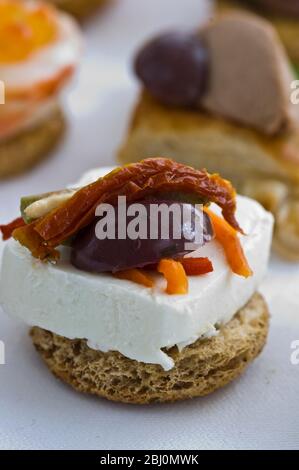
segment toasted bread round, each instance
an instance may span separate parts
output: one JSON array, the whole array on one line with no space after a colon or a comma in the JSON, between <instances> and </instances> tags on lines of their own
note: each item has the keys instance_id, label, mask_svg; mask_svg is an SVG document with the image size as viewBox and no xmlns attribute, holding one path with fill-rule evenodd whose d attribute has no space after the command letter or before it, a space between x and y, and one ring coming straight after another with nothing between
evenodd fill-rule
<instances>
[{"instance_id":1,"label":"toasted bread round","mask_svg":"<svg viewBox=\"0 0 299 470\"><path fill-rule=\"evenodd\" d=\"M12 176L25 171L46 157L58 142L64 133L65 129L65 121L64 116L58 104L50 116L44 121L32 128L25 130L14 136L0 143L0 179Z\"/></svg>"},{"instance_id":2,"label":"toasted bread round","mask_svg":"<svg viewBox=\"0 0 299 470\"><path fill-rule=\"evenodd\" d=\"M246 367L261 351L265 344L268 330L269 316L267 306L262 296L256 292L250 300L233 318L230 322L221 327L218 335L208 339L201 339L186 347L180 353L175 346L166 352L175 360L175 367L169 371L164 371L159 365L147 364L129 359L117 352L109 352L105 353L91 349L87 345L85 340L70 340L37 327L31 329L31 334L34 345L54 375L66 382L79 391L97 395L115 401L136 404L147 404L155 402L163 402L174 401L206 395L225 385L240 375Z\"/></svg>"},{"instance_id":3,"label":"toasted bread round","mask_svg":"<svg viewBox=\"0 0 299 470\"><path fill-rule=\"evenodd\" d=\"M95 9L102 6L106 4L110 0L48 0L52 3L57 7L71 14L80 20L91 14Z\"/></svg>"}]
</instances>

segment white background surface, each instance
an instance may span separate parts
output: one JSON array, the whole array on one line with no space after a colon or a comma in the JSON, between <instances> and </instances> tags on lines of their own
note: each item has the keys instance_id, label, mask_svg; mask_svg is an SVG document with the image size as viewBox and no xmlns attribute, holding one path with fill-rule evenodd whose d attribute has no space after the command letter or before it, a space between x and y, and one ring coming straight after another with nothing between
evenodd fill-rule
<instances>
[{"instance_id":1,"label":"white background surface","mask_svg":"<svg viewBox=\"0 0 299 470\"><path fill-rule=\"evenodd\" d=\"M262 288L270 306L272 316L270 336L264 352L240 379L209 397L171 405L156 405L145 407L126 406L80 395L52 377L35 352L27 335L27 327L0 314L0 338L6 345L6 365L0 365L0 449L7 449L200 449L241 449L268 448L299 449L299 367L291 364L291 342L299 339L299 266L272 259L268 278ZM132 53L142 40L152 33L171 26L197 26L207 11L203 0L116 0L114 4L85 26L86 48L81 70L75 83L64 98L70 124L69 131L64 143L52 158L43 163L30 173L7 182L0 182L0 222L4 223L17 216L20 196L61 188L78 178L82 172L92 167L113 164L115 152L125 131L130 110L135 100L138 87L130 74L130 60Z\"/></svg>"}]
</instances>

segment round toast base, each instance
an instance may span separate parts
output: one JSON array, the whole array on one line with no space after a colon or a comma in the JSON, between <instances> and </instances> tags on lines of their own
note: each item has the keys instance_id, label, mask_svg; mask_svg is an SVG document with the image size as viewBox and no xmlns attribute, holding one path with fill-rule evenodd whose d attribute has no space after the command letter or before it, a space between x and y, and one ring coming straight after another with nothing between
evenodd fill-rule
<instances>
[{"instance_id":1,"label":"round toast base","mask_svg":"<svg viewBox=\"0 0 299 470\"><path fill-rule=\"evenodd\" d=\"M49 152L54 149L57 143L59 142L65 131L66 125L63 113L58 105L46 120L31 128L21 132L17 135L6 140L0 143L0 179L13 176L23 172L29 169L49 155Z\"/></svg>"},{"instance_id":2,"label":"round toast base","mask_svg":"<svg viewBox=\"0 0 299 470\"><path fill-rule=\"evenodd\" d=\"M174 368L165 372L160 365L148 364L129 359L117 352L112 351L105 353L91 349L87 345L85 340L70 340L37 327L32 328L31 334L34 345L45 362L54 375L70 385L78 391L96 395L118 402L137 404L147 404L157 402L169 402L207 395L230 382L241 374L247 366L262 350L266 341L269 323L269 315L267 306L262 296L256 292L245 306L235 315L231 321L221 327L217 336L207 339L201 339L186 347L180 353L175 346L166 352L176 361Z\"/></svg>"}]
</instances>

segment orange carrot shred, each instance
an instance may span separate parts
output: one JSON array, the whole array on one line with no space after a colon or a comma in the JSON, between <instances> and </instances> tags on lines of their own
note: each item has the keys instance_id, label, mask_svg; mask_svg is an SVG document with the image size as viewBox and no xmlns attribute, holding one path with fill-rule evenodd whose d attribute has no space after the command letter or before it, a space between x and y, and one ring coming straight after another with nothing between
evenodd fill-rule
<instances>
[{"instance_id":1,"label":"orange carrot shred","mask_svg":"<svg viewBox=\"0 0 299 470\"><path fill-rule=\"evenodd\" d=\"M167 282L166 292L171 295L176 294L188 294L188 279L185 272L183 265L178 261L171 259L161 259L158 265L158 272L163 274Z\"/></svg>"},{"instance_id":2,"label":"orange carrot shred","mask_svg":"<svg viewBox=\"0 0 299 470\"><path fill-rule=\"evenodd\" d=\"M187 275L193 276L198 275L203 275L208 273L213 272L213 267L212 263L209 259L209 258L204 257L201 257L197 258L183 258L179 260L182 264Z\"/></svg>"},{"instance_id":3,"label":"orange carrot shred","mask_svg":"<svg viewBox=\"0 0 299 470\"><path fill-rule=\"evenodd\" d=\"M223 248L228 262L233 272L237 274L246 278L251 276L253 273L249 265L240 242L237 231L222 218L207 208L203 208L209 216L211 220L215 234L216 239L219 241Z\"/></svg>"},{"instance_id":4,"label":"orange carrot shred","mask_svg":"<svg viewBox=\"0 0 299 470\"><path fill-rule=\"evenodd\" d=\"M132 281L138 284L142 285L146 287L153 287L153 281L150 276L139 269L135 268L134 269L130 269L117 272L113 274L115 277L119 279Z\"/></svg>"}]
</instances>

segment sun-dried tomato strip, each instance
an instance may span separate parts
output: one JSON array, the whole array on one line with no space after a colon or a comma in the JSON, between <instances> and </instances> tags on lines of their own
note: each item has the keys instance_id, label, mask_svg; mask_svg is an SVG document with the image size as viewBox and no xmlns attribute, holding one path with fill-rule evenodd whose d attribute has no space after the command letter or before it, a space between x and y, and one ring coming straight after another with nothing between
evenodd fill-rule
<instances>
[{"instance_id":1,"label":"sun-dried tomato strip","mask_svg":"<svg viewBox=\"0 0 299 470\"><path fill-rule=\"evenodd\" d=\"M19 228L15 229L13 233L13 237L18 240L20 244L28 248L31 252L34 257L39 258L44 260L48 259L55 260L59 258L59 252L51 247L48 247L35 230L36 221L24 226Z\"/></svg>"},{"instance_id":2,"label":"sun-dried tomato strip","mask_svg":"<svg viewBox=\"0 0 299 470\"><path fill-rule=\"evenodd\" d=\"M210 175L204 170L197 170L164 158L151 158L115 170L103 178L81 189L70 199L44 217L40 218L34 225L34 230L38 236L31 240L29 231L24 240L28 248L42 259L44 250L39 254L39 246L46 246L54 248L94 220L96 207L101 203L107 203L116 204L118 195L127 196L127 202L138 200L156 193L181 192L195 195L207 201L217 203L222 209L223 217L235 228L241 231L234 216L236 205L234 189L228 181L224 180L218 175ZM14 232L14 238L19 240L21 228Z\"/></svg>"}]
</instances>

